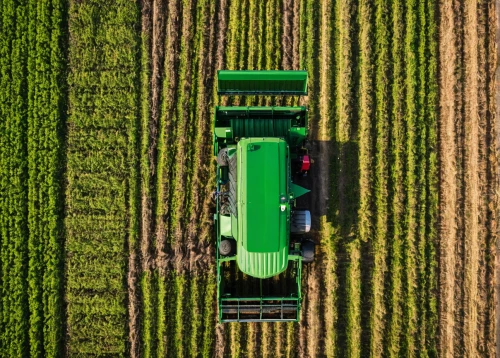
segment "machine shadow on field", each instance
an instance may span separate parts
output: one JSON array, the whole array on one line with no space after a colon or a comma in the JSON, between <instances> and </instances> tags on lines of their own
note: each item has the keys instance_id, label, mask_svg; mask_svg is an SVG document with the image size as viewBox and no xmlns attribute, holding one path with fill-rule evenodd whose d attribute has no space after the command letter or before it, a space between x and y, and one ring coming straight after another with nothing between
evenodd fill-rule
<instances>
[{"instance_id":1,"label":"machine shadow on field","mask_svg":"<svg viewBox=\"0 0 500 358\"><path fill-rule=\"evenodd\" d=\"M336 344L338 352L347 354L347 326L350 300L352 295L349 285L349 275L353 266L360 266L361 284L361 325L363 331L368 330L369 320L369 276L371 264L371 257L369 244L359 240L358 229L358 212L360 208L360 194L359 185L361 164L359 160L359 145L357 141L351 140L341 143L335 140L322 141L316 140L311 142L312 146L310 153L314 163L308 176L299 178L296 183L312 191L297 200L297 206L308 208L311 212L312 225L310 237L317 244L315 262L313 266L305 268L304 277L304 284L311 276L319 280L319 311L324 312L325 302L328 285L326 281L326 269L328 260L333 260L335 264L335 276L338 286L334 295L337 315L335 329L338 333ZM353 262L350 253L355 246L360 252L360 262ZM369 344L368 339L369 335L362 335L360 344L365 347ZM334 229L322 231L321 223L326 221L327 227ZM327 321L322 317L318 317L323 323L326 329ZM334 257L327 257L328 253L333 253ZM306 306L303 314L307 314ZM308 322L313 318L307 317ZM321 345L326 343L321 341Z\"/></svg>"},{"instance_id":2,"label":"machine shadow on field","mask_svg":"<svg viewBox=\"0 0 500 358\"><path fill-rule=\"evenodd\" d=\"M339 230L338 234L343 238L353 240L359 206L359 147L357 142L351 141L344 143L339 143L333 140L325 141L314 140L310 142L312 146L310 154L314 162L307 176L296 178L294 182L310 190L312 192L297 199L297 206L307 208L311 211L312 219L312 231L320 230L320 219L326 215L326 221Z\"/></svg>"}]
</instances>

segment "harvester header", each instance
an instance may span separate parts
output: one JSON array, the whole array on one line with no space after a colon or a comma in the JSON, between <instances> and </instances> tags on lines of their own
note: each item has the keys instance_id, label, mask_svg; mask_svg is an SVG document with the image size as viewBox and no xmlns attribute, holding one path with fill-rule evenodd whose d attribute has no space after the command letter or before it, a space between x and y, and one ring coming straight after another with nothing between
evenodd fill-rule
<instances>
[{"instance_id":1,"label":"harvester header","mask_svg":"<svg viewBox=\"0 0 500 358\"><path fill-rule=\"evenodd\" d=\"M294 70L282 71L275 70L269 71L245 70L244 71L232 70L218 70L218 95L298 95L300 96L307 95L307 84L308 76L307 71L292 71Z\"/></svg>"}]
</instances>

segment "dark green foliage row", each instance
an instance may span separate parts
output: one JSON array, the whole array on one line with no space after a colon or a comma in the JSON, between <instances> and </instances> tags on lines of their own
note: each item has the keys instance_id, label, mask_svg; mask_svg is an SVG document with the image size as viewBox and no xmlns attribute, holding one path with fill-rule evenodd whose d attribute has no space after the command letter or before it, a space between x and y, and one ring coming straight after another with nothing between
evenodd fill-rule
<instances>
[{"instance_id":1,"label":"dark green foliage row","mask_svg":"<svg viewBox=\"0 0 500 358\"><path fill-rule=\"evenodd\" d=\"M2 219L1 238L2 242L1 257L2 274L1 279L2 318L1 354L7 356L20 356L29 352L28 333L29 327L27 267L28 257L27 187L28 157L26 142L27 134L27 80L26 76L28 48L27 37L28 24L26 15L27 9L26 1L18 4L14 1L2 1L1 71L1 132L0 136L2 153L1 166L1 215Z\"/></svg>"},{"instance_id":2,"label":"dark green foliage row","mask_svg":"<svg viewBox=\"0 0 500 358\"><path fill-rule=\"evenodd\" d=\"M0 134L0 235L1 247L0 262L1 266L0 287L0 355L12 357L27 355L35 357L48 356L62 356L64 333L63 293L62 216L63 132L65 100L64 95L64 82L65 56L63 50L65 42L65 2L56 0L1 1L0 60L1 79Z\"/></svg>"}]
</instances>

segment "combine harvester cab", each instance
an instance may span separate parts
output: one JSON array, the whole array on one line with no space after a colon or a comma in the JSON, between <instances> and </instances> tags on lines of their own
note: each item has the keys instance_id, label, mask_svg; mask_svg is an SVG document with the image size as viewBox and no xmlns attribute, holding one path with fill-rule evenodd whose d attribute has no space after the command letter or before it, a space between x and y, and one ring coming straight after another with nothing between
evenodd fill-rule
<instances>
[{"instance_id":1,"label":"combine harvester cab","mask_svg":"<svg viewBox=\"0 0 500 358\"><path fill-rule=\"evenodd\" d=\"M220 322L260 322L299 321L301 302L301 280L302 264L314 260L314 244L303 237L310 230L311 216L309 211L296 208L296 198L310 191L292 182L295 176L306 175L310 165L309 155L304 146L307 134L308 117L306 107L215 107L214 129L214 154L217 158L217 176L215 227L217 243L217 284ZM307 71L234 71L220 70L218 74L218 95L307 95Z\"/></svg>"}]
</instances>

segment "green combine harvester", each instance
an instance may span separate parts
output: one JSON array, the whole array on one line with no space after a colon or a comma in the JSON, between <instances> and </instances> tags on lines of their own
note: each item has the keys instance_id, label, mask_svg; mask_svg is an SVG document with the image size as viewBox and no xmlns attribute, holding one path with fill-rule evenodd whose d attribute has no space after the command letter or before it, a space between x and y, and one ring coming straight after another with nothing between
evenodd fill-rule
<instances>
[{"instance_id":1,"label":"green combine harvester","mask_svg":"<svg viewBox=\"0 0 500 358\"><path fill-rule=\"evenodd\" d=\"M294 179L306 175L311 165L307 149L303 147L307 138L308 115L306 107L227 107L219 106L215 108L214 129L214 154L217 158L217 175L215 227L217 239L217 271L219 318L220 322L263 322L298 321L300 316L302 263L312 262L314 258L314 243L304 238L311 225L310 211L296 208L296 199L310 191L294 183ZM237 71L219 70L218 75L218 95L307 95L307 71Z\"/></svg>"}]
</instances>

